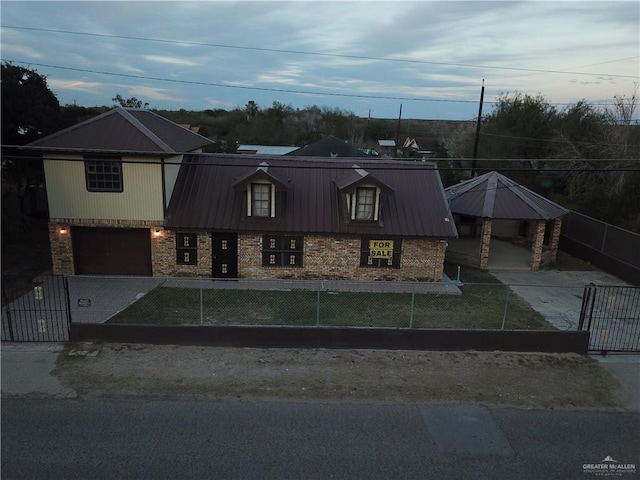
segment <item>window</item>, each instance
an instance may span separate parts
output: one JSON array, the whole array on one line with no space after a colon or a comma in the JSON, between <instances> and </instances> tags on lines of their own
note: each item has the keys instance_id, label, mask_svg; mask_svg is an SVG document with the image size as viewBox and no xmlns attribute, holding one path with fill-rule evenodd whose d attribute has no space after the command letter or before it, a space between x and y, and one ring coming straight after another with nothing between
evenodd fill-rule
<instances>
[{"instance_id":1,"label":"window","mask_svg":"<svg viewBox=\"0 0 640 480\"><path fill-rule=\"evenodd\" d=\"M260 217L271 217L271 184L251 183L251 208L250 215Z\"/></svg>"},{"instance_id":2,"label":"window","mask_svg":"<svg viewBox=\"0 0 640 480\"><path fill-rule=\"evenodd\" d=\"M122 165L121 160L85 160L85 164L86 186L88 191L93 192L123 192Z\"/></svg>"},{"instance_id":3,"label":"window","mask_svg":"<svg viewBox=\"0 0 640 480\"><path fill-rule=\"evenodd\" d=\"M273 266L288 267L303 267L303 237L283 236L277 236L265 235L263 238L262 257L263 261L262 264L265 267Z\"/></svg>"},{"instance_id":4,"label":"window","mask_svg":"<svg viewBox=\"0 0 640 480\"><path fill-rule=\"evenodd\" d=\"M360 267L383 268L400 268L401 250L401 239L378 239L364 238L361 243L361 260Z\"/></svg>"},{"instance_id":5,"label":"window","mask_svg":"<svg viewBox=\"0 0 640 480\"><path fill-rule=\"evenodd\" d=\"M357 189L356 196L356 220L361 220L370 221L374 219L374 215L376 192L376 188L366 187L361 187Z\"/></svg>"},{"instance_id":6,"label":"window","mask_svg":"<svg viewBox=\"0 0 640 480\"><path fill-rule=\"evenodd\" d=\"M197 265L197 233L176 233L176 260L178 265Z\"/></svg>"}]
</instances>

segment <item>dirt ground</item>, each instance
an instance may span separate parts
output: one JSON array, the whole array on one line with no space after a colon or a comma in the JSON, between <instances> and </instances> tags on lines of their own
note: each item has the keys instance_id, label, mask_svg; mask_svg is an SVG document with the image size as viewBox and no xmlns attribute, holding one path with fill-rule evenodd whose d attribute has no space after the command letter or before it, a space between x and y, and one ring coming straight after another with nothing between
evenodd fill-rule
<instances>
[{"instance_id":1,"label":"dirt ground","mask_svg":"<svg viewBox=\"0 0 640 480\"><path fill-rule=\"evenodd\" d=\"M443 402L478 403L539 408L614 408L619 406L616 396L620 386L594 359L576 354L544 354L489 352L448 352L361 350L232 348L160 345L84 343L69 345L59 357L54 373L65 386L74 389L79 396L126 395L181 395L211 398L276 399L320 399L344 401L357 400L404 402Z\"/></svg>"}]
</instances>

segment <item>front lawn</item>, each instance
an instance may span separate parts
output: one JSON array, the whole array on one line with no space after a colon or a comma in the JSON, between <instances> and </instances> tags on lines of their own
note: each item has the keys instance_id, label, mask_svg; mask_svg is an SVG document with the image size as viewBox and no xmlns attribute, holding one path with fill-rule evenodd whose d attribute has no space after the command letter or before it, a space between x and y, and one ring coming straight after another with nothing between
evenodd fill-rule
<instances>
[{"instance_id":1,"label":"front lawn","mask_svg":"<svg viewBox=\"0 0 640 480\"><path fill-rule=\"evenodd\" d=\"M199 288L187 288L157 287L133 304L110 319L108 323L179 325L277 325L300 326L351 326L440 328L498 329L502 327L507 296L505 325L506 329L553 329L541 316L499 282L493 285L475 285L467 284L462 287L462 295L427 294L393 293L322 292L299 290L284 291L203 289L201 300Z\"/></svg>"}]
</instances>

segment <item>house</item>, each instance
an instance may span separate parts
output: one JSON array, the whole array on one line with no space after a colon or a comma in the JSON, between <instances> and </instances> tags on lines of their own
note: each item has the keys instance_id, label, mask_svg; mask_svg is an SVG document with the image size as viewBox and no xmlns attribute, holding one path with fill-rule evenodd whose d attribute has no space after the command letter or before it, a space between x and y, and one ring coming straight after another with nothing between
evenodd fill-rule
<instances>
[{"instance_id":1,"label":"house","mask_svg":"<svg viewBox=\"0 0 640 480\"><path fill-rule=\"evenodd\" d=\"M315 142L285 154L288 156L299 156L330 157L365 157L367 153L347 143L332 135L328 135Z\"/></svg>"},{"instance_id":2,"label":"house","mask_svg":"<svg viewBox=\"0 0 640 480\"><path fill-rule=\"evenodd\" d=\"M366 158L322 158L201 153L211 141L146 110L119 108L29 144L28 149L42 152L50 214L49 229L54 273L165 276L199 276L223 278L317 278L375 280L441 280L447 240L458 235L435 164L424 162L383 161Z\"/></svg>"},{"instance_id":3,"label":"house","mask_svg":"<svg viewBox=\"0 0 640 480\"><path fill-rule=\"evenodd\" d=\"M389 139L379 139L378 142L378 146L380 150L380 154L387 157L394 157L397 155L396 148L396 141Z\"/></svg>"},{"instance_id":4,"label":"house","mask_svg":"<svg viewBox=\"0 0 640 480\"><path fill-rule=\"evenodd\" d=\"M289 153L299 149L299 147L291 146L283 146L261 145L245 144L241 144L237 146L235 153L242 154L269 155L285 155Z\"/></svg>"},{"instance_id":5,"label":"house","mask_svg":"<svg viewBox=\"0 0 640 480\"><path fill-rule=\"evenodd\" d=\"M184 157L165 219L163 236L156 241L157 256L177 261L165 261L156 273L160 275L197 275L221 278L316 278L372 280L423 280L438 281L442 279L446 240L457 235L444 195L437 168L433 164L364 159L263 157L213 154L193 154Z\"/></svg>"},{"instance_id":6,"label":"house","mask_svg":"<svg viewBox=\"0 0 640 480\"><path fill-rule=\"evenodd\" d=\"M162 262L155 251L154 236L161 231L166 211L184 153L201 151L211 141L148 110L117 107L103 114L31 143L25 148L42 153L49 209L49 229L53 269L55 274L122 274L151 275L159 271L158 262Z\"/></svg>"},{"instance_id":7,"label":"house","mask_svg":"<svg viewBox=\"0 0 640 480\"><path fill-rule=\"evenodd\" d=\"M461 238L450 242L446 257L449 261L466 264L484 269L492 267L492 261L496 259L490 255L492 243L497 247L501 241L506 241L530 250L528 266L531 270L537 270L543 265L555 262L557 254L563 216L569 212L567 209L518 184L500 173L493 171L446 188L445 192ZM515 267L503 264L502 267Z\"/></svg>"}]
</instances>

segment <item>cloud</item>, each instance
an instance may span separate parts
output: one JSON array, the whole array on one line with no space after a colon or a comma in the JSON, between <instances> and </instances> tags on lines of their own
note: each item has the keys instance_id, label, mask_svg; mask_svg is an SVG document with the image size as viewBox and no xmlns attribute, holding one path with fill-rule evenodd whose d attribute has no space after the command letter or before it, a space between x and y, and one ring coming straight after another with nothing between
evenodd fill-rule
<instances>
[{"instance_id":1,"label":"cloud","mask_svg":"<svg viewBox=\"0 0 640 480\"><path fill-rule=\"evenodd\" d=\"M198 63L187 59L162 55L154 55L146 54L141 57L149 62L181 66L189 66L193 67L198 65Z\"/></svg>"}]
</instances>

